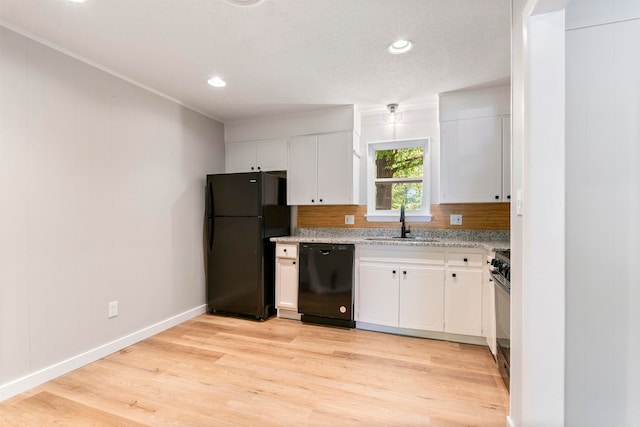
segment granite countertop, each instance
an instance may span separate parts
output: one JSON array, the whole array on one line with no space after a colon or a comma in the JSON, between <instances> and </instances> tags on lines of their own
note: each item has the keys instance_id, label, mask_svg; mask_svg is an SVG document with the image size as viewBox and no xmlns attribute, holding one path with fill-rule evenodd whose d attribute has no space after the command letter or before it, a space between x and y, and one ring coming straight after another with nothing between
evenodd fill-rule
<instances>
[{"instance_id":1,"label":"granite countertop","mask_svg":"<svg viewBox=\"0 0 640 427\"><path fill-rule=\"evenodd\" d=\"M293 236L273 237L271 241L279 243L317 243L340 244L373 245L414 246L465 248L478 248L493 251L509 249L510 244L503 234L493 235L485 233L462 233L457 235L453 233L446 233L442 235L418 235L412 238L397 238L384 230L370 229L365 232L347 233L343 231L337 231L333 233L328 229L318 232L311 232L306 230ZM502 239L493 239L496 237L502 237Z\"/></svg>"}]
</instances>

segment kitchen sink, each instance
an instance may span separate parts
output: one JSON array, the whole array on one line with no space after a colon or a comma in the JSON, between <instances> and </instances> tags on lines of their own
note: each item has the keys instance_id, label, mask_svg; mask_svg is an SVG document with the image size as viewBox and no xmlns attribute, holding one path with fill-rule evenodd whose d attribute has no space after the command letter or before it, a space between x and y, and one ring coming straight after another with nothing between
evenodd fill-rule
<instances>
[{"instance_id":1,"label":"kitchen sink","mask_svg":"<svg viewBox=\"0 0 640 427\"><path fill-rule=\"evenodd\" d=\"M399 237L372 237L366 238L366 240L377 241L405 241L403 240L409 241L432 242L438 242L441 240L437 239L430 238L414 237L407 237L403 238L398 236Z\"/></svg>"}]
</instances>

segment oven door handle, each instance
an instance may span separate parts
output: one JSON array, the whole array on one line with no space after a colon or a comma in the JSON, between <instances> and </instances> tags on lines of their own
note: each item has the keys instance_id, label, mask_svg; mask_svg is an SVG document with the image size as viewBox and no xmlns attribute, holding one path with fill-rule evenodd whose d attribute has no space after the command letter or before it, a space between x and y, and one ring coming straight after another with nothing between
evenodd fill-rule
<instances>
[{"instance_id":1,"label":"oven door handle","mask_svg":"<svg viewBox=\"0 0 640 427\"><path fill-rule=\"evenodd\" d=\"M495 283L503 289L501 290L503 290L509 294L510 294L510 287L506 286L503 282L505 279L501 276L499 276L493 273L490 273L490 276L494 279L494 283Z\"/></svg>"}]
</instances>

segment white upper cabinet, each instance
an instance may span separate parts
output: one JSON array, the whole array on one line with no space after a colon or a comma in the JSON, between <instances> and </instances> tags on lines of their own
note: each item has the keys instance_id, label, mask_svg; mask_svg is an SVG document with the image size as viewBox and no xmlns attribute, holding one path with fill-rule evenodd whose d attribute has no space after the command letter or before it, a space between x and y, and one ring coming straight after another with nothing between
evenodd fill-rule
<instances>
[{"instance_id":1,"label":"white upper cabinet","mask_svg":"<svg viewBox=\"0 0 640 427\"><path fill-rule=\"evenodd\" d=\"M357 145L357 135L351 132L340 132L291 138L289 143L287 184L288 188L288 205L347 204L356 204L358 200L358 157L354 149Z\"/></svg>"},{"instance_id":2,"label":"white upper cabinet","mask_svg":"<svg viewBox=\"0 0 640 427\"><path fill-rule=\"evenodd\" d=\"M315 204L317 200L317 136L294 137L289 141L288 162L290 166L287 173L287 199L289 205L302 205Z\"/></svg>"},{"instance_id":3,"label":"white upper cabinet","mask_svg":"<svg viewBox=\"0 0 640 427\"><path fill-rule=\"evenodd\" d=\"M441 124L441 186L440 203L462 203L500 201L501 197L502 177L501 168L502 149L501 140L502 136L501 119L494 117L448 121Z\"/></svg>"},{"instance_id":4,"label":"white upper cabinet","mask_svg":"<svg viewBox=\"0 0 640 427\"><path fill-rule=\"evenodd\" d=\"M511 201L511 122L510 116L504 116L502 119L502 201Z\"/></svg>"},{"instance_id":5,"label":"white upper cabinet","mask_svg":"<svg viewBox=\"0 0 640 427\"><path fill-rule=\"evenodd\" d=\"M439 105L440 121L440 203L509 202L510 198L511 165L510 156L510 89L507 85L491 88L454 92L441 95Z\"/></svg>"},{"instance_id":6,"label":"white upper cabinet","mask_svg":"<svg viewBox=\"0 0 640 427\"><path fill-rule=\"evenodd\" d=\"M256 141L233 143L226 143L226 154L225 169L226 173L248 172L261 171L282 171L287 170L287 139L274 139L272 140Z\"/></svg>"}]
</instances>

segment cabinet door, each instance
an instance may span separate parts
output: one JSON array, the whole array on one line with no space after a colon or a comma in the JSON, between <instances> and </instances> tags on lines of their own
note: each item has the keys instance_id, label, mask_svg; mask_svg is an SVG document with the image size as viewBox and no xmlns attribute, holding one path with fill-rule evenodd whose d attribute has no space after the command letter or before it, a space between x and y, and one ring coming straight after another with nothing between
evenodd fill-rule
<instances>
[{"instance_id":1,"label":"cabinet door","mask_svg":"<svg viewBox=\"0 0 640 427\"><path fill-rule=\"evenodd\" d=\"M308 205L317 203L317 157L316 148L317 136L305 136L293 138L289 141L287 183L287 195L288 205Z\"/></svg>"},{"instance_id":2,"label":"cabinet door","mask_svg":"<svg viewBox=\"0 0 640 427\"><path fill-rule=\"evenodd\" d=\"M511 134L511 123L510 116L506 116L502 118L502 178L503 182L502 187L502 200L505 202L509 202L511 198L511 142L510 138Z\"/></svg>"},{"instance_id":3,"label":"cabinet door","mask_svg":"<svg viewBox=\"0 0 640 427\"><path fill-rule=\"evenodd\" d=\"M497 202L501 201L502 179L502 148L501 144L502 134L502 122L500 116L483 118L460 120L441 123L441 203L450 203Z\"/></svg>"},{"instance_id":4,"label":"cabinet door","mask_svg":"<svg viewBox=\"0 0 640 427\"><path fill-rule=\"evenodd\" d=\"M298 267L295 259L278 258L276 261L276 308L297 311L298 289Z\"/></svg>"},{"instance_id":5,"label":"cabinet door","mask_svg":"<svg viewBox=\"0 0 640 427\"><path fill-rule=\"evenodd\" d=\"M256 170L256 142L243 142L241 143L229 143L225 145L225 169L226 173L233 173L250 172Z\"/></svg>"},{"instance_id":6,"label":"cabinet door","mask_svg":"<svg viewBox=\"0 0 640 427\"><path fill-rule=\"evenodd\" d=\"M490 277L489 272L485 270L485 274L483 288L483 306L482 310L483 324L483 335L487 338L487 343L494 357L496 357L496 329L495 316L494 283Z\"/></svg>"},{"instance_id":7,"label":"cabinet door","mask_svg":"<svg viewBox=\"0 0 640 427\"><path fill-rule=\"evenodd\" d=\"M482 332L482 270L466 270L448 269L445 281L445 332L459 334L475 336L481 336Z\"/></svg>"},{"instance_id":8,"label":"cabinet door","mask_svg":"<svg viewBox=\"0 0 640 427\"><path fill-rule=\"evenodd\" d=\"M285 139L278 139L276 140L267 140L256 143L256 162L258 169L262 171L282 171L287 170L287 159L288 141Z\"/></svg>"},{"instance_id":9,"label":"cabinet door","mask_svg":"<svg viewBox=\"0 0 640 427\"><path fill-rule=\"evenodd\" d=\"M400 266L399 273L399 326L405 328L443 332L444 284L444 269L436 267L406 267Z\"/></svg>"},{"instance_id":10,"label":"cabinet door","mask_svg":"<svg viewBox=\"0 0 640 427\"><path fill-rule=\"evenodd\" d=\"M323 204L349 204L353 203L353 175L352 171L353 163L353 137L351 133L343 132L345 133L325 134L318 136L318 168L317 172L318 182L318 203Z\"/></svg>"},{"instance_id":11,"label":"cabinet door","mask_svg":"<svg viewBox=\"0 0 640 427\"><path fill-rule=\"evenodd\" d=\"M398 268L390 265L374 263L368 263L362 262L359 268L358 297L358 311L356 321L388 326L397 327L398 325L399 272Z\"/></svg>"}]
</instances>

